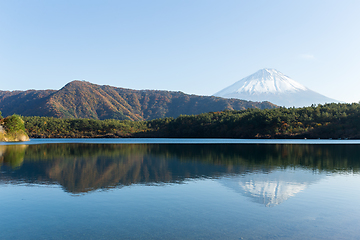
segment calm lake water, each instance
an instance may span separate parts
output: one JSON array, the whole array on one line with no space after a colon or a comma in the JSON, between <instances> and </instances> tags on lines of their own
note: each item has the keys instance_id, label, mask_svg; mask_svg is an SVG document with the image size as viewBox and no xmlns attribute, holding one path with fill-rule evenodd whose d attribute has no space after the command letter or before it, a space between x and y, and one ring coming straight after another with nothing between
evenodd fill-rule
<instances>
[{"instance_id":1,"label":"calm lake water","mask_svg":"<svg viewBox=\"0 0 360 240\"><path fill-rule=\"evenodd\" d=\"M107 139L69 140L54 139L50 140L33 140L27 144L0 144L0 239L360 239L360 145L357 141L290 140L197 140L192 139L170 140L127 139L111 140Z\"/></svg>"}]
</instances>

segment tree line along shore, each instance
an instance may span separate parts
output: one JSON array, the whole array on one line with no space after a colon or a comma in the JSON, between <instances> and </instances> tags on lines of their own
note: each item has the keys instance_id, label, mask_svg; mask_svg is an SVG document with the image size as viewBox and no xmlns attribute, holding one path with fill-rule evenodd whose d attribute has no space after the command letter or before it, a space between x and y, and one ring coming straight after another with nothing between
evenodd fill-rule
<instances>
[{"instance_id":1,"label":"tree line along shore","mask_svg":"<svg viewBox=\"0 0 360 240\"><path fill-rule=\"evenodd\" d=\"M22 117L24 121L24 127L30 138L122 138L126 137L167 138L245 138L249 139L260 138L323 138L360 139L360 104L356 103L348 104L332 103L321 105L313 105L309 107L297 108L254 109L235 111L229 110L205 113L197 115L181 115L176 118L164 118L145 121L116 120L110 119L105 120L83 119L64 119L49 117L28 116Z\"/></svg>"},{"instance_id":2,"label":"tree line along shore","mask_svg":"<svg viewBox=\"0 0 360 240\"><path fill-rule=\"evenodd\" d=\"M26 132L23 119L18 115L14 114L14 115L3 118L0 110L0 142L3 141L11 141L9 142L16 141L27 141L30 139L29 138Z\"/></svg>"}]
</instances>

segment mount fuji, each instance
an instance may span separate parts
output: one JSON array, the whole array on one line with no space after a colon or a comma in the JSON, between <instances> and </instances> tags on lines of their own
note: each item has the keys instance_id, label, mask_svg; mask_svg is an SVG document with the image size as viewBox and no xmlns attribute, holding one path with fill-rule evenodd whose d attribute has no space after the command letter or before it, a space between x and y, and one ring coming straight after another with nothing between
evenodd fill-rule
<instances>
[{"instance_id":1,"label":"mount fuji","mask_svg":"<svg viewBox=\"0 0 360 240\"><path fill-rule=\"evenodd\" d=\"M214 96L229 98L235 98L253 101L269 101L279 106L292 107L300 107L309 106L313 104L321 104L335 102L341 102L334 99L332 99L313 91L278 71L274 69L262 69L251 75L238 81L226 88L214 94Z\"/></svg>"}]
</instances>

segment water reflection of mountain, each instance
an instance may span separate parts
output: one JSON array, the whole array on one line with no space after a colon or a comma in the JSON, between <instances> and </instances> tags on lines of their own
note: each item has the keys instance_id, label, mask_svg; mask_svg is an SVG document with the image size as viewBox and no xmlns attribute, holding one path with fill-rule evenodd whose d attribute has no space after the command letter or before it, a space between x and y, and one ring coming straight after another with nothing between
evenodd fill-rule
<instances>
[{"instance_id":1,"label":"water reflection of mountain","mask_svg":"<svg viewBox=\"0 0 360 240\"><path fill-rule=\"evenodd\" d=\"M221 184L245 196L250 197L253 201L264 205L268 207L276 206L277 205L307 188L311 184L316 182L325 176L311 171L303 170L281 169L283 170L276 170L266 173L252 173L240 176L225 177L218 180Z\"/></svg>"},{"instance_id":2,"label":"water reflection of mountain","mask_svg":"<svg viewBox=\"0 0 360 240\"><path fill-rule=\"evenodd\" d=\"M182 182L187 179L202 178L219 178L231 175L235 178L224 185L231 185L233 180L238 184L235 189L255 198L265 194L263 203L276 203L289 196L313 181L306 175L307 181L292 180L292 182L274 175L278 169L291 169L295 167L312 171L358 171L360 164L358 159L360 147L355 145L230 145L138 145L58 144L49 144L47 145L31 145L22 147L14 146L1 146L0 163L1 167L0 182L22 183L61 184L66 191L73 193L87 192L92 190L124 186L134 184L157 184ZM269 176L274 176L274 179L256 180L254 172L267 172ZM281 189L285 189L272 196L267 189ZM283 181L295 183L292 185L283 185ZM243 178L237 178L240 174Z\"/></svg>"}]
</instances>

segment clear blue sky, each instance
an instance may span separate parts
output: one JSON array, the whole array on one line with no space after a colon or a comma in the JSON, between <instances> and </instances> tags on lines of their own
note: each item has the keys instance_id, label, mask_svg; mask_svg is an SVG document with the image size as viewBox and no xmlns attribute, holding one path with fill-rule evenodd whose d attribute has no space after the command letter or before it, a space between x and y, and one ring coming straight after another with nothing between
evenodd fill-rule
<instances>
[{"instance_id":1,"label":"clear blue sky","mask_svg":"<svg viewBox=\"0 0 360 240\"><path fill-rule=\"evenodd\" d=\"M313 90L332 98L348 102L358 102L360 98L360 1L303 0L297 1L183 0L112 0L0 0L0 90L53 89L59 89L71 80L84 80L94 83L136 89L154 89L178 91L203 95L211 95L233 83L263 68L274 68Z\"/></svg>"}]
</instances>

